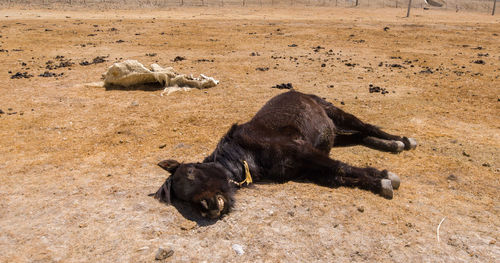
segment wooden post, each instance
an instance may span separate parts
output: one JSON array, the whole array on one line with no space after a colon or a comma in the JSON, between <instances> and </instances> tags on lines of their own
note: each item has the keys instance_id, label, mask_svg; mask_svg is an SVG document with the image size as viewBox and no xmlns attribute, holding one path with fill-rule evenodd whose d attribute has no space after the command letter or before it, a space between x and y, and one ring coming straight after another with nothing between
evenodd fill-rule
<instances>
[{"instance_id":1,"label":"wooden post","mask_svg":"<svg viewBox=\"0 0 500 263\"><path fill-rule=\"evenodd\" d=\"M355 6L357 7L359 3L358 4L358 0L356 0Z\"/></svg>"},{"instance_id":2,"label":"wooden post","mask_svg":"<svg viewBox=\"0 0 500 263\"><path fill-rule=\"evenodd\" d=\"M408 8L406 17L409 17L410 13L411 6L412 0L409 0Z\"/></svg>"},{"instance_id":3,"label":"wooden post","mask_svg":"<svg viewBox=\"0 0 500 263\"><path fill-rule=\"evenodd\" d=\"M492 12L492 16L496 15L495 14L496 2L496 0L494 0L493 8Z\"/></svg>"}]
</instances>

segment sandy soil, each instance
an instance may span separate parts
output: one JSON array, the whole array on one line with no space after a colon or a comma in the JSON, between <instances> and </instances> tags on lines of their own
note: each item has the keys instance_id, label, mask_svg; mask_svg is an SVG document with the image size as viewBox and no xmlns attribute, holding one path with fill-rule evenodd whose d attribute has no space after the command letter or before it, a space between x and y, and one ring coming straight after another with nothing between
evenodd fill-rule
<instances>
[{"instance_id":1,"label":"sandy soil","mask_svg":"<svg viewBox=\"0 0 500 263\"><path fill-rule=\"evenodd\" d=\"M500 165L500 18L487 15L415 10L409 20L401 9L365 10L320 8L298 9L226 9L187 8L158 11L59 11L7 9L1 10L0 29L0 125L0 262L152 262L158 247L172 248L175 252L169 261L192 262L345 262L349 261L444 262L496 262L500 257L499 183ZM398 173L403 181L393 200L386 200L369 192L347 188L331 189L308 183L262 184L238 191L235 211L217 222L202 220L184 205L166 206L147 196L162 184L167 174L155 164L162 159L173 158L182 161L199 161L212 151L221 135L235 122L246 122L271 97L282 92L270 86L291 82L299 91L318 94L346 110L393 133L417 138L420 144L416 150L399 154L384 153L361 147L333 149L330 157L361 166L370 165ZM222 81L216 88L160 96L161 90L109 90L93 85L113 62L134 58L147 65L155 62L163 66L172 66L181 73L206 74ZM388 94L369 93L369 83L384 89ZM81 65L99 56L106 56L104 63ZM243 246L244 254L239 256L232 248L235 243ZM440 230L440 243L436 236L436 228L444 217ZM172 62L177 55L186 60Z\"/></svg>"}]
</instances>

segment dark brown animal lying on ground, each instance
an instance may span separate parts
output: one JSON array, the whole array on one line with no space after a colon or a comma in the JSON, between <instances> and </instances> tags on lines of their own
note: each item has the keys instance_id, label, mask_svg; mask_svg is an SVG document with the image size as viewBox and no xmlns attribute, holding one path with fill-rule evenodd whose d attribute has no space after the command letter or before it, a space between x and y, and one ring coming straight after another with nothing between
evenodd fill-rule
<instances>
[{"instance_id":1,"label":"dark brown animal lying on ground","mask_svg":"<svg viewBox=\"0 0 500 263\"><path fill-rule=\"evenodd\" d=\"M389 134L370 124L360 121L357 117L345 112L319 97L294 91L290 91L274 97L248 122L240 125L234 124L222 138L213 153L204 159L202 163L190 163L182 164L174 160L164 160L158 165L172 174L153 196L161 201L169 204L175 198L192 203L204 217L217 218L229 212L234 203L233 194L236 189L253 181L269 180L279 182L301 179L306 179L321 185L330 187L347 186L369 190L389 199L393 198L393 189L398 189L400 182L399 176L385 170L379 170L371 167L360 168L328 158L331 147L356 145L360 144L383 151L397 152L416 148L416 140Z\"/></svg>"}]
</instances>

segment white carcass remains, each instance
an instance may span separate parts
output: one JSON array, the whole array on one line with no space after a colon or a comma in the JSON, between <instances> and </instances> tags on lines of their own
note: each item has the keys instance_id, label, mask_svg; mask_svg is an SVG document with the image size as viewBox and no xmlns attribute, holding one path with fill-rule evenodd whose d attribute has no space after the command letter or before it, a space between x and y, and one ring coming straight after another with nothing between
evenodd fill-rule
<instances>
[{"instance_id":1,"label":"white carcass remains","mask_svg":"<svg viewBox=\"0 0 500 263\"><path fill-rule=\"evenodd\" d=\"M215 86L220 82L212 77L208 77L202 74L197 78L190 75L179 74L174 71L172 67L163 68L157 64L152 64L150 70L136 60L127 60L123 62L114 63L103 76L104 78L104 87L119 86L127 88L139 85L145 85L152 84L161 85L166 88L162 94L166 93L169 94L172 92L183 89L186 90L193 88L202 89L210 88Z\"/></svg>"}]
</instances>

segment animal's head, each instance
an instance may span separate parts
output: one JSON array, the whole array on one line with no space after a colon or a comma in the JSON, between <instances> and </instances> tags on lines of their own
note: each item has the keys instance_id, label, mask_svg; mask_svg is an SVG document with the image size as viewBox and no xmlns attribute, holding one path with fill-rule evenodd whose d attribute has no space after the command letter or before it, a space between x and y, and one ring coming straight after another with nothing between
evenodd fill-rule
<instances>
[{"instance_id":1,"label":"animal's head","mask_svg":"<svg viewBox=\"0 0 500 263\"><path fill-rule=\"evenodd\" d=\"M192 163L182 164L174 160L163 160L158 165L172 174L159 189L154 196L157 199L170 205L173 199L178 199L192 203L195 208L198 209L203 217L218 218L224 214L229 212L234 202L233 197L234 188L229 181L230 176L229 172L218 163Z\"/></svg>"}]
</instances>

